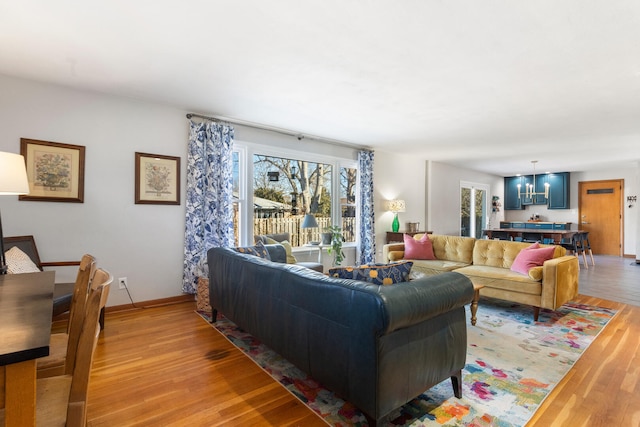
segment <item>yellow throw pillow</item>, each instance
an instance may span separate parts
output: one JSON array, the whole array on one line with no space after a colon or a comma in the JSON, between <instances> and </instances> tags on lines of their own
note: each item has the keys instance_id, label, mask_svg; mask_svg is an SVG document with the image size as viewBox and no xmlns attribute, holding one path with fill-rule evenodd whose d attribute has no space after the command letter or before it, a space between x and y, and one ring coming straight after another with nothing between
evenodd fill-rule
<instances>
[{"instance_id":1,"label":"yellow throw pillow","mask_svg":"<svg viewBox=\"0 0 640 427\"><path fill-rule=\"evenodd\" d=\"M532 268L528 271L528 276L532 279L537 281L541 281L542 279L543 271L543 267L541 266L537 266Z\"/></svg>"},{"instance_id":2,"label":"yellow throw pillow","mask_svg":"<svg viewBox=\"0 0 640 427\"><path fill-rule=\"evenodd\" d=\"M404 256L404 251L390 251L388 255L389 261L398 261L403 260Z\"/></svg>"},{"instance_id":3,"label":"yellow throw pillow","mask_svg":"<svg viewBox=\"0 0 640 427\"><path fill-rule=\"evenodd\" d=\"M294 264L298 261L292 253L292 247L290 243L285 240L279 243L284 246L286 254L287 262L287 263L292 264Z\"/></svg>"}]
</instances>

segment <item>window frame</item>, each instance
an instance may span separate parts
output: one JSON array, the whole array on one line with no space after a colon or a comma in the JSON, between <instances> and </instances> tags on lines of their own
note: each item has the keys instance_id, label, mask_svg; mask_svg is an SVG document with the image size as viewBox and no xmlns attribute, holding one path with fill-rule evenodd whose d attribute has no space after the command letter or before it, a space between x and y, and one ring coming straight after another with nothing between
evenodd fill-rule
<instances>
[{"instance_id":1,"label":"window frame","mask_svg":"<svg viewBox=\"0 0 640 427\"><path fill-rule=\"evenodd\" d=\"M359 232L361 224L360 215L361 209L359 203L360 174L357 160L278 147L273 147L260 144L239 141L235 141L233 151L238 153L239 161L239 198L238 202L239 210L239 244L244 246L253 244L253 209L249 208L249 195L253 195L253 184L254 180L252 162L254 155L261 155L328 164L332 165L331 202L331 224L342 223L340 198L340 168L351 168L357 170L356 187L356 231L355 242L349 242L344 245L358 244L359 238Z\"/></svg>"}]
</instances>

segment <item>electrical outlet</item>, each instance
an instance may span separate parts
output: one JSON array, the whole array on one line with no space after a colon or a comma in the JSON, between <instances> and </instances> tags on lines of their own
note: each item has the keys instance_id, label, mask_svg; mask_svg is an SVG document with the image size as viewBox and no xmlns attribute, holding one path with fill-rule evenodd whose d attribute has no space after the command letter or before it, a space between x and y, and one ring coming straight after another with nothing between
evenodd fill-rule
<instances>
[{"instance_id":1,"label":"electrical outlet","mask_svg":"<svg viewBox=\"0 0 640 427\"><path fill-rule=\"evenodd\" d=\"M123 290L127 288L127 279L126 277L122 277L118 279L119 287L120 290Z\"/></svg>"}]
</instances>

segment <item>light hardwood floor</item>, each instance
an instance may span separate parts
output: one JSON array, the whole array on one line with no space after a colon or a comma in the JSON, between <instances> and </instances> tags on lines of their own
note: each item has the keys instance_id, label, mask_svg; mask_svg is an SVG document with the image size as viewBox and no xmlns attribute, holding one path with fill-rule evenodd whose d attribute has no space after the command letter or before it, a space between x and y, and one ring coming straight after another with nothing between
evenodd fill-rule
<instances>
[{"instance_id":1,"label":"light hardwood floor","mask_svg":"<svg viewBox=\"0 0 640 427\"><path fill-rule=\"evenodd\" d=\"M88 426L247 426L254 425L277 426L310 426L325 425L323 421L291 395L194 313L194 303L183 303L162 307L123 312L107 313L105 330L96 350L89 393ZM579 302L616 308L620 311L542 405L528 426L640 426L640 268L630 258L596 257L596 266L581 270Z\"/></svg>"}]
</instances>

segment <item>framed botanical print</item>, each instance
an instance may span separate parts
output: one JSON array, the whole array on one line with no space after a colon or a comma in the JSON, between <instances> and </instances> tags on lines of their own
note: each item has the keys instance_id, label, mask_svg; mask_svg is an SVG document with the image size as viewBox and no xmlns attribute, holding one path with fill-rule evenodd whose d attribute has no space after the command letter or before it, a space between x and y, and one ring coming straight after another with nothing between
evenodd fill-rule
<instances>
[{"instance_id":1,"label":"framed botanical print","mask_svg":"<svg viewBox=\"0 0 640 427\"><path fill-rule=\"evenodd\" d=\"M180 205L180 157L176 157L161 155L135 152L135 204L157 204Z\"/></svg>"},{"instance_id":2,"label":"framed botanical print","mask_svg":"<svg viewBox=\"0 0 640 427\"><path fill-rule=\"evenodd\" d=\"M83 203L84 195L85 147L83 146L21 138L21 144L20 151L25 159L27 175L29 183L29 194L19 196L19 200Z\"/></svg>"}]
</instances>

